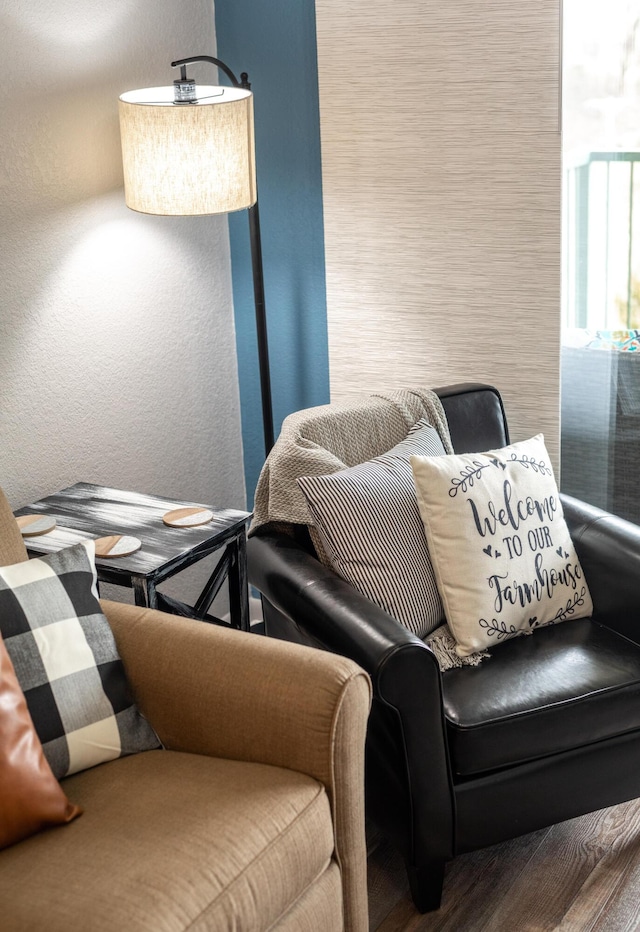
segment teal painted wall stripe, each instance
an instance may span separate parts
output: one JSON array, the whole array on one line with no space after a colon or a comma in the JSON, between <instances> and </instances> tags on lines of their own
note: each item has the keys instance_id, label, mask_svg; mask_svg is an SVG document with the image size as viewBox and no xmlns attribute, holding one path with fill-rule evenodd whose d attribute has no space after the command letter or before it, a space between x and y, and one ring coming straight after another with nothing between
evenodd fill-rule
<instances>
[{"instance_id":1,"label":"teal painted wall stripe","mask_svg":"<svg viewBox=\"0 0 640 932\"><path fill-rule=\"evenodd\" d=\"M256 154L275 431L277 437L283 418L290 412L329 401L329 380L316 37L314 0L216 0L217 55L237 74L247 71L254 95ZM264 455L248 222L246 211L230 216L231 253L247 499L250 507Z\"/></svg>"}]
</instances>

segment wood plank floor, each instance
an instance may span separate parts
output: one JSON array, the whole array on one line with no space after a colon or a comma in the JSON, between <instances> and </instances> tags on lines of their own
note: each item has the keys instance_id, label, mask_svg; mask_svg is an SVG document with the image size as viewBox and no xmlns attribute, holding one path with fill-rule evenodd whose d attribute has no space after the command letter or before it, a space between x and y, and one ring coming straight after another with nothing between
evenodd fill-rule
<instances>
[{"instance_id":1,"label":"wood plank floor","mask_svg":"<svg viewBox=\"0 0 640 932\"><path fill-rule=\"evenodd\" d=\"M640 929L640 800L635 800L545 829L493 847L458 857L447 866L442 906L438 912L422 915L415 910L410 899L403 863L390 846L375 830L369 832L369 890L370 930L380 932L533 932L630 932Z\"/></svg>"}]
</instances>

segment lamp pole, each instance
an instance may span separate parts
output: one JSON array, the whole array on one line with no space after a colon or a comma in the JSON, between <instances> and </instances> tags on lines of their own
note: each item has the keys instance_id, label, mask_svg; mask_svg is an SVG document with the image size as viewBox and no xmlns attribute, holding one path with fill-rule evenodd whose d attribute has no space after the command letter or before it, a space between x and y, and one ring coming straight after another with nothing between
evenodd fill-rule
<instances>
[{"instance_id":1,"label":"lamp pole","mask_svg":"<svg viewBox=\"0 0 640 932\"><path fill-rule=\"evenodd\" d=\"M260 226L258 200L248 209L248 213L252 264L255 311L261 393L265 454L268 455L274 443L273 410L272 405L270 371L265 300Z\"/></svg>"},{"instance_id":2,"label":"lamp pole","mask_svg":"<svg viewBox=\"0 0 640 932\"><path fill-rule=\"evenodd\" d=\"M248 210L249 228L258 354L263 424L265 455L268 455L274 443L273 414L266 314L261 237L258 201L256 192L256 201ZM187 78L186 65L196 62L207 62L213 64L223 71L234 87L251 90L247 72L242 72L239 80L226 64L216 58L209 56L193 56L172 62L171 67L181 67L181 77L174 82L177 101L188 103L195 90L195 82Z\"/></svg>"}]
</instances>

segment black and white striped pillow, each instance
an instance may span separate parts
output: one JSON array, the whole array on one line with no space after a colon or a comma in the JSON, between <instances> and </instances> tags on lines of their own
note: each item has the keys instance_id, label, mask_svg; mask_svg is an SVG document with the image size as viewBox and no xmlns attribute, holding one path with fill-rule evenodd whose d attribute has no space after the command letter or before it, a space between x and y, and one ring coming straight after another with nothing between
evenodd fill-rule
<instances>
[{"instance_id":1,"label":"black and white striped pillow","mask_svg":"<svg viewBox=\"0 0 640 932\"><path fill-rule=\"evenodd\" d=\"M298 482L306 499L325 552L325 561L338 574L422 639L444 621L444 613L428 551L424 527L419 511L410 460L411 455L438 456L446 453L437 432L425 419L417 422L404 440L387 452L367 462L327 475L298 478Z\"/></svg>"}]
</instances>

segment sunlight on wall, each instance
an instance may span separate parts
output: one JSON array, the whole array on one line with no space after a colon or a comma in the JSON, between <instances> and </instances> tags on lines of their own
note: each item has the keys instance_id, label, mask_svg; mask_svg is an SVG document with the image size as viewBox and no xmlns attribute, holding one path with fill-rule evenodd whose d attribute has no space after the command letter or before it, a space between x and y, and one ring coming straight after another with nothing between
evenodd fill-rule
<instances>
[{"instance_id":1,"label":"sunlight on wall","mask_svg":"<svg viewBox=\"0 0 640 932\"><path fill-rule=\"evenodd\" d=\"M241 506L245 501L227 219L144 217L127 210L123 196L117 101L124 90L167 81L170 61L181 53L216 48L212 0L191 0L188 5L169 0L114 0L100 5L91 0L32 0L28 3L0 4L0 27L4 41L3 132L0 142L0 186L4 211L0 231L0 277L4 296L0 321L0 482L14 508L80 480L224 506Z\"/></svg>"},{"instance_id":2,"label":"sunlight on wall","mask_svg":"<svg viewBox=\"0 0 640 932\"><path fill-rule=\"evenodd\" d=\"M166 383L165 366L173 370L178 364L186 374L193 369L193 380L203 380L193 360L206 367L209 348L197 339L205 340L218 329L216 309L228 306L230 281L228 268L217 264L218 255L228 253L226 218L157 218L123 210L120 193L83 205L82 219L42 287L36 324L50 328L52 317L58 321L49 338L67 359L83 333L97 355L96 364L102 369L105 355L113 357L111 361L119 370L126 366L125 359L136 370L128 376L135 381L143 377Z\"/></svg>"},{"instance_id":3,"label":"sunlight on wall","mask_svg":"<svg viewBox=\"0 0 640 932\"><path fill-rule=\"evenodd\" d=\"M55 295L53 305L71 304L95 314L107 314L113 323L128 316L129 326L133 323L131 311L141 295L152 293L158 286L158 280L166 280L166 287L171 288L175 273L179 272L179 278L188 273L183 264L183 257L177 260L175 246L167 229L136 215L104 221L100 221L100 206L96 204L96 226L92 229L85 227L75 241L61 258L45 288ZM141 305L146 313L153 309Z\"/></svg>"}]
</instances>

